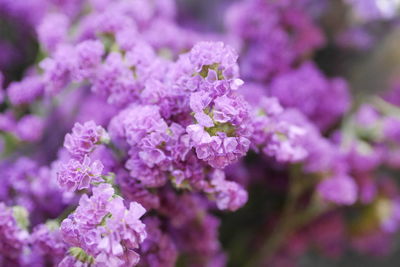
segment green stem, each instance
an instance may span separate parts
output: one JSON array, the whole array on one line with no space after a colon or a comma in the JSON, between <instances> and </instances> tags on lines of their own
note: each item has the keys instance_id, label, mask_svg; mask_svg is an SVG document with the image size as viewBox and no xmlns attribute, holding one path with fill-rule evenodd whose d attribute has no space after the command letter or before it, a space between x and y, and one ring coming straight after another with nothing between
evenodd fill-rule
<instances>
[{"instance_id":1,"label":"green stem","mask_svg":"<svg viewBox=\"0 0 400 267\"><path fill-rule=\"evenodd\" d=\"M68 215L69 215L75 211L77 207L72 205L68 207L55 219L54 219L57 223L61 224L61 223L64 219L68 217Z\"/></svg>"},{"instance_id":2,"label":"green stem","mask_svg":"<svg viewBox=\"0 0 400 267\"><path fill-rule=\"evenodd\" d=\"M279 222L274 230L266 241L259 249L255 256L251 258L249 262L246 265L247 267L262 266L264 262L268 261L276 252L281 246L285 239L290 233L294 222L293 217L295 212L296 204L302 192L301 186L299 182L299 178L298 171L299 166L293 166L289 180L289 193L287 199L283 208L283 211Z\"/></svg>"},{"instance_id":3,"label":"green stem","mask_svg":"<svg viewBox=\"0 0 400 267\"><path fill-rule=\"evenodd\" d=\"M325 206L321 206L321 204L316 193L312 196L310 203L306 209L299 212L296 209L297 203L304 190L311 186L302 179L308 177L303 177L298 173L301 171L300 166L292 166L289 184L289 193L286 201L283 210L280 220L268 239L266 241L259 249L254 257L253 256L246 265L247 267L264 266L279 250L290 235L294 233L302 227L312 221L327 210Z\"/></svg>"},{"instance_id":4,"label":"green stem","mask_svg":"<svg viewBox=\"0 0 400 267\"><path fill-rule=\"evenodd\" d=\"M388 102L379 97L373 97L371 101L372 104L382 113L386 115L389 115L398 118L400 118L400 109L399 107Z\"/></svg>"}]
</instances>

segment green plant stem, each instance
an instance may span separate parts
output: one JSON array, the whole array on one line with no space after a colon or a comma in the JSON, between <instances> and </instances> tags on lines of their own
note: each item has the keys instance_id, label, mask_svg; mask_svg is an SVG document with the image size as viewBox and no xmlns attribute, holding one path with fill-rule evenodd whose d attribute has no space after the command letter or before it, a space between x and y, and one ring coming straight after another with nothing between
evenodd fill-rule
<instances>
[{"instance_id":1,"label":"green plant stem","mask_svg":"<svg viewBox=\"0 0 400 267\"><path fill-rule=\"evenodd\" d=\"M289 193L286 201L284 205L282 214L278 223L276 227L264 244L259 248L255 256L251 258L249 262L246 265L247 267L262 266L262 263L268 260L277 251L284 240L289 233L293 223L292 217L295 211L297 200L301 193L300 187L296 180L300 177L292 177L298 175L292 175L298 170L292 170L289 180Z\"/></svg>"},{"instance_id":2,"label":"green plant stem","mask_svg":"<svg viewBox=\"0 0 400 267\"><path fill-rule=\"evenodd\" d=\"M256 267L263 266L277 253L289 236L305 225L319 216L323 212L327 210L321 206L319 201L317 195L313 196L307 209L298 212L296 208L299 198L307 187L304 186L304 180L299 176L298 167L295 167L290 176L289 193L287 199L284 205L282 214L278 223L271 233L271 234L257 251L254 257L252 257L246 265L246 267Z\"/></svg>"},{"instance_id":3,"label":"green plant stem","mask_svg":"<svg viewBox=\"0 0 400 267\"><path fill-rule=\"evenodd\" d=\"M386 101L379 97L373 97L371 101L371 102L378 110L384 114L392 116L398 118L400 118L400 108Z\"/></svg>"}]
</instances>

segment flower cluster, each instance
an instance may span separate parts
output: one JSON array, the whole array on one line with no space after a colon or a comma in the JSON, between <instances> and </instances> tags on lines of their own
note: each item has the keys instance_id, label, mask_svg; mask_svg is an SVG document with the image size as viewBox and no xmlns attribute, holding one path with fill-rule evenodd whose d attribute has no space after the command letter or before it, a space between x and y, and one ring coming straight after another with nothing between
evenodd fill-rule
<instances>
[{"instance_id":1,"label":"flower cluster","mask_svg":"<svg viewBox=\"0 0 400 267\"><path fill-rule=\"evenodd\" d=\"M325 40L321 31L314 23L304 7L308 5L307 1L278 1L246 0L237 3L230 8L227 14L226 19L227 28L231 34L240 38L241 43L240 45L244 51L242 57L242 70L245 78L254 79L260 81L268 80L275 75L288 71L304 55L310 53L315 49L323 45ZM251 19L247 14L252 14Z\"/></svg>"},{"instance_id":2,"label":"flower cluster","mask_svg":"<svg viewBox=\"0 0 400 267\"><path fill-rule=\"evenodd\" d=\"M5 265L18 264L18 260L19 256L23 251L25 245L28 241L28 233L25 228L28 226L23 223L26 221L27 211L22 208L17 206L13 208L7 206L2 202L0 205L0 227L1 237L0 248L2 257L1 258L1 262Z\"/></svg>"},{"instance_id":3,"label":"flower cluster","mask_svg":"<svg viewBox=\"0 0 400 267\"><path fill-rule=\"evenodd\" d=\"M69 266L71 261L80 261L91 264L105 265L110 264L114 266L122 266L126 264L132 265L136 265L139 260L139 256L135 251L146 237L145 225L139 219L145 212L144 208L138 203L131 202L129 208L125 208L122 197L114 196L115 193L110 184L102 184L93 189L93 193L91 197L83 195L80 200L77 209L64 220L61 225L61 233L65 242L71 246L69 250L69 255L64 258L60 264L62 266Z\"/></svg>"}]
</instances>

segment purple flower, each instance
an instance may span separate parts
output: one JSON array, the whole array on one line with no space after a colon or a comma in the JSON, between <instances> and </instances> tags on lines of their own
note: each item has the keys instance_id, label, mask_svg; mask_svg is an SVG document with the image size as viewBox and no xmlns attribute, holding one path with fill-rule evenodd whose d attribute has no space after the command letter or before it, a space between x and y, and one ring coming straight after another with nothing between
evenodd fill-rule
<instances>
[{"instance_id":1,"label":"purple flower","mask_svg":"<svg viewBox=\"0 0 400 267\"><path fill-rule=\"evenodd\" d=\"M41 23L37 29L38 37L41 43L47 51L52 52L56 50L57 46L61 43L65 42L67 38L68 29L69 25L69 18L65 14L59 13L51 13L44 17Z\"/></svg>"},{"instance_id":2,"label":"purple flower","mask_svg":"<svg viewBox=\"0 0 400 267\"><path fill-rule=\"evenodd\" d=\"M73 47L66 45L61 45L57 47L57 48L52 58L47 58L40 62L39 66L43 69L44 73L43 77L43 81L46 87L45 88L47 94L54 95L62 90L71 80L71 71L73 70L76 58L74 56L74 51Z\"/></svg>"},{"instance_id":3,"label":"purple flower","mask_svg":"<svg viewBox=\"0 0 400 267\"><path fill-rule=\"evenodd\" d=\"M188 140L185 137L183 128L177 124L172 124L169 126L159 113L159 108L155 106L140 106L132 105L113 118L110 124L109 131L112 138L119 138L126 141L129 146L129 158L125 165L130 171L131 176L137 179L146 186L156 187L164 185L168 176L168 172L174 169L174 163L181 164L180 161L184 161L190 149Z\"/></svg>"},{"instance_id":4,"label":"purple flower","mask_svg":"<svg viewBox=\"0 0 400 267\"><path fill-rule=\"evenodd\" d=\"M48 167L40 167L36 162L29 158L21 157L14 162L7 161L3 162L0 168L0 175L5 178L2 180L3 186L1 191L0 189L0 200L8 203L25 207L30 213L30 219L33 225L45 220L48 216L53 218L58 216L69 202L65 200L63 200L62 193L57 183L55 175L53 175Z\"/></svg>"},{"instance_id":5,"label":"purple flower","mask_svg":"<svg viewBox=\"0 0 400 267\"><path fill-rule=\"evenodd\" d=\"M64 219L61 225L61 231L64 241L73 246L79 246L86 250L91 250L96 249L96 241L98 241L99 235L95 228L109 212L107 208L109 202L114 194L113 188L108 184L102 184L93 188L93 194L90 198L88 195L83 195L75 212L71 214L68 218ZM81 236L84 232L87 236Z\"/></svg>"},{"instance_id":6,"label":"purple flower","mask_svg":"<svg viewBox=\"0 0 400 267\"><path fill-rule=\"evenodd\" d=\"M141 264L146 264L150 266L159 266L172 267L176 265L176 261L178 256L178 252L175 244L169 234L161 229L161 223L159 219L152 217L145 219L146 231L148 234L141 247Z\"/></svg>"},{"instance_id":7,"label":"purple flower","mask_svg":"<svg viewBox=\"0 0 400 267\"><path fill-rule=\"evenodd\" d=\"M54 222L50 222L45 225L43 224L36 226L33 231L30 237L32 243L35 249L38 249L42 254L47 255L51 257L58 258L59 261L64 255L67 249L66 244L62 241L60 233L58 224Z\"/></svg>"},{"instance_id":8,"label":"purple flower","mask_svg":"<svg viewBox=\"0 0 400 267\"><path fill-rule=\"evenodd\" d=\"M376 109L372 106L367 104L363 104L359 109L356 114L355 118L360 127L368 129L371 128L375 127L378 123L380 118L380 116Z\"/></svg>"},{"instance_id":9,"label":"purple flower","mask_svg":"<svg viewBox=\"0 0 400 267\"><path fill-rule=\"evenodd\" d=\"M311 52L322 45L324 42L324 37L321 31L312 21L307 12L308 10L301 6L298 1L272 1L249 0L235 3L228 10L226 17L227 28L232 35L239 39L239 45L242 49L241 58L241 71L244 77L252 80L261 81L268 81L277 74L283 73L289 70L297 59L301 60L302 56ZM247 15L252 13L252 17Z\"/></svg>"},{"instance_id":10,"label":"purple flower","mask_svg":"<svg viewBox=\"0 0 400 267\"><path fill-rule=\"evenodd\" d=\"M309 62L302 65L299 69L280 75L274 79L269 89L269 93L273 96L279 99L280 103L285 107L297 108L307 116L310 120L314 121L321 130L324 130L337 121L340 117L349 108L349 98L347 85L344 80L337 78L330 80L324 77L314 64Z\"/></svg>"},{"instance_id":11,"label":"purple flower","mask_svg":"<svg viewBox=\"0 0 400 267\"><path fill-rule=\"evenodd\" d=\"M145 106L140 106L132 105L126 109L121 111L118 115L114 117L112 121L110 122L109 131L112 138L125 137L130 145L134 145L140 142L145 135L152 132L167 132L168 125L166 123L162 118L159 113L159 108L156 106L147 105Z\"/></svg>"},{"instance_id":12,"label":"purple flower","mask_svg":"<svg viewBox=\"0 0 400 267\"><path fill-rule=\"evenodd\" d=\"M171 191L164 191L163 198L163 205L160 210L164 216L168 217L168 223L172 238L177 247L178 251L184 254L190 262L195 262L202 266L212 266L213 261L217 258L222 259L224 254L221 249L221 246L218 239L218 230L220 223L218 219L207 211L208 201L197 194L189 193L185 193L178 195ZM149 233L149 238L152 238L151 233ZM224 266L223 261L222 264L216 266Z\"/></svg>"},{"instance_id":13,"label":"purple flower","mask_svg":"<svg viewBox=\"0 0 400 267\"><path fill-rule=\"evenodd\" d=\"M243 189L240 185L235 182L225 180L225 174L220 170L216 170L213 175L211 183L214 187L217 205L219 209L224 210L235 211L241 207L246 203L248 198L247 191Z\"/></svg>"},{"instance_id":14,"label":"purple flower","mask_svg":"<svg viewBox=\"0 0 400 267\"><path fill-rule=\"evenodd\" d=\"M72 191L84 189L89 188L92 182L98 182L102 181L101 177L102 173L104 167L102 163L98 160L91 162L91 159L87 156L85 156L82 162L74 159L71 159L66 163L61 164L58 170L57 175L57 179L59 184L67 191L73 192Z\"/></svg>"},{"instance_id":15,"label":"purple flower","mask_svg":"<svg viewBox=\"0 0 400 267\"><path fill-rule=\"evenodd\" d=\"M122 171L116 175L117 182L121 188L122 194L125 200L138 202L140 204L147 210L155 209L159 208L160 204L160 197L156 194L149 191L145 186L134 179L125 171Z\"/></svg>"},{"instance_id":16,"label":"purple flower","mask_svg":"<svg viewBox=\"0 0 400 267\"><path fill-rule=\"evenodd\" d=\"M237 160L247 152L250 144L249 138L252 129L249 120L249 107L242 97L235 92L243 83L238 77L237 55L232 48L220 42L200 42L194 46L190 52L180 57L178 66L174 66L176 73L172 73L175 85L183 88L188 92L189 100L189 105L193 112L194 124L188 125L186 130L191 140L191 145L195 148L197 156L208 163L213 167L222 168Z\"/></svg>"},{"instance_id":17,"label":"purple flower","mask_svg":"<svg viewBox=\"0 0 400 267\"><path fill-rule=\"evenodd\" d=\"M383 160L384 150L377 147L372 147L369 143L359 140L353 144L352 144L351 148L348 153L347 158L349 162L353 172L362 173L367 173L375 169L381 164Z\"/></svg>"},{"instance_id":18,"label":"purple flower","mask_svg":"<svg viewBox=\"0 0 400 267\"><path fill-rule=\"evenodd\" d=\"M319 184L317 189L322 198L326 200L337 204L346 205L350 205L354 204L357 199L357 186L352 178L343 174L342 176L334 177L323 181Z\"/></svg>"},{"instance_id":19,"label":"purple flower","mask_svg":"<svg viewBox=\"0 0 400 267\"><path fill-rule=\"evenodd\" d=\"M21 118L18 122L16 128L16 133L19 138L24 141L31 142L35 142L39 141L42 137L44 129L44 123L43 118L33 115L28 114Z\"/></svg>"},{"instance_id":20,"label":"purple flower","mask_svg":"<svg viewBox=\"0 0 400 267\"><path fill-rule=\"evenodd\" d=\"M238 68L236 63L238 56L230 46L226 46L221 42L198 42L192 49L189 54L189 59L194 68L194 71L199 73L203 76L202 71L208 71L204 73L205 77L207 74L212 75L208 68L213 68L212 64L213 65L217 64L215 71L221 71L222 76L227 77L237 74Z\"/></svg>"},{"instance_id":21,"label":"purple flower","mask_svg":"<svg viewBox=\"0 0 400 267\"><path fill-rule=\"evenodd\" d=\"M64 146L68 151L74 158L81 159L88 155L95 149L96 145L109 142L109 138L108 134L103 127L96 125L94 121L88 121L83 124L75 123L71 133L68 133L65 137Z\"/></svg>"},{"instance_id":22,"label":"purple flower","mask_svg":"<svg viewBox=\"0 0 400 267\"><path fill-rule=\"evenodd\" d=\"M303 143L303 138L306 134L306 130L301 126L296 125L285 119L285 116L291 116L289 112L283 110L276 98L271 98L261 97L261 98L253 110L252 125L254 129L251 139L253 148L256 152L260 151L266 155L266 156L275 158L278 162L298 162L306 158L308 153Z\"/></svg>"},{"instance_id":23,"label":"purple flower","mask_svg":"<svg viewBox=\"0 0 400 267\"><path fill-rule=\"evenodd\" d=\"M136 81L135 80L134 75L127 65L123 60L121 54L114 52L109 54L103 63L99 67L97 71L97 75L91 79L93 84L92 91L101 95L107 97L108 103L114 104L118 106L123 106L131 102L137 98L137 93L139 89Z\"/></svg>"},{"instance_id":24,"label":"purple flower","mask_svg":"<svg viewBox=\"0 0 400 267\"><path fill-rule=\"evenodd\" d=\"M392 117L388 117L384 119L383 124L383 133L384 137L386 140L395 144L400 144L400 121L398 118Z\"/></svg>"},{"instance_id":25,"label":"purple flower","mask_svg":"<svg viewBox=\"0 0 400 267\"><path fill-rule=\"evenodd\" d=\"M2 114L0 114L0 130L8 132L15 132L16 130L16 121L14 115L10 112L6 112Z\"/></svg>"},{"instance_id":26,"label":"purple flower","mask_svg":"<svg viewBox=\"0 0 400 267\"><path fill-rule=\"evenodd\" d=\"M83 195L75 212L62 222L61 229L65 242L77 248L69 251L78 259L82 259L93 262L100 265L107 265L118 266L127 265L134 266L139 260L139 255L132 249L137 249L146 237L145 225L139 220L145 211L141 205L135 202L131 202L128 210L124 205L122 198L114 195L114 191L110 184L101 184L93 189L93 195L90 197ZM74 251L80 253L75 255ZM69 261L67 258L63 260Z\"/></svg>"},{"instance_id":27,"label":"purple flower","mask_svg":"<svg viewBox=\"0 0 400 267\"><path fill-rule=\"evenodd\" d=\"M121 255L123 252L122 244L127 249L131 250L139 248L139 244L143 242L147 235L145 229L145 225L140 221L140 217L145 213L145 209L139 204L135 202L131 202L128 209L126 209L121 198L114 198L109 204L108 208L112 215L111 218L107 219L105 225L99 227L102 234L101 242L98 244L98 248L110 254L117 256ZM136 256L135 259L130 259L130 263L133 260L133 265L137 263L140 257Z\"/></svg>"},{"instance_id":28,"label":"purple flower","mask_svg":"<svg viewBox=\"0 0 400 267\"><path fill-rule=\"evenodd\" d=\"M15 212L18 211L14 209L14 214L12 208L7 207L4 203L0 202L0 252L4 257L9 258L13 260L17 260L22 255L24 247L27 243L28 234L22 227L17 220L16 215L21 214ZM23 220L22 216L19 220ZM20 210L22 208L17 208ZM19 222L22 223L22 221Z\"/></svg>"},{"instance_id":29,"label":"purple flower","mask_svg":"<svg viewBox=\"0 0 400 267\"><path fill-rule=\"evenodd\" d=\"M101 64L103 53L104 55L104 49L103 44L99 41L87 40L76 45L75 49L76 63L73 70L72 75L74 79L80 81L84 79L91 78L95 75L95 71L97 67Z\"/></svg>"},{"instance_id":30,"label":"purple flower","mask_svg":"<svg viewBox=\"0 0 400 267\"><path fill-rule=\"evenodd\" d=\"M9 85L7 89L7 93L11 104L16 105L20 105L29 104L35 100L43 94L44 89L44 85L41 77L37 76L29 76L19 82L14 82Z\"/></svg>"},{"instance_id":31,"label":"purple flower","mask_svg":"<svg viewBox=\"0 0 400 267\"><path fill-rule=\"evenodd\" d=\"M249 148L250 142L247 138L243 137L232 137L223 132L224 128L220 129L223 131L215 133L213 136L208 133L207 129L199 125L190 125L187 127L187 131L193 143L194 148L195 147L198 158L207 161L212 167L219 168L223 168L229 164L235 161L246 153ZM227 125L226 131L231 131ZM218 127L216 130L219 131Z\"/></svg>"},{"instance_id":32,"label":"purple flower","mask_svg":"<svg viewBox=\"0 0 400 267\"><path fill-rule=\"evenodd\" d=\"M75 258L75 257L71 255L66 255L58 265L60 267L80 266L85 266L85 263L83 263L79 260Z\"/></svg>"}]
</instances>

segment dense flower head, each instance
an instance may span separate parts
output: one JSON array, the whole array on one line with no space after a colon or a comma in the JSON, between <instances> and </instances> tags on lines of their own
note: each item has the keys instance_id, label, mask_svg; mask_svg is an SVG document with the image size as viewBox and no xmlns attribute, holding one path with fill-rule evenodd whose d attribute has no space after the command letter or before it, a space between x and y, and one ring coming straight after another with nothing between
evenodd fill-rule
<instances>
[{"instance_id":1,"label":"dense flower head","mask_svg":"<svg viewBox=\"0 0 400 267\"><path fill-rule=\"evenodd\" d=\"M285 107L297 108L302 112L322 130L326 129L338 120L343 113L349 108L349 98L347 86L345 81L339 78L329 79L325 77L317 68L314 64L309 62L304 64L297 70L291 71L276 77L272 82L269 91L270 95L278 98L281 104Z\"/></svg>"},{"instance_id":2,"label":"dense flower head","mask_svg":"<svg viewBox=\"0 0 400 267\"><path fill-rule=\"evenodd\" d=\"M305 131L302 125L295 125L283 117L287 114L277 99L271 96L271 98L264 96L262 92L259 98L252 99L247 97L253 106L252 113L252 127L255 128L251 137L252 149L257 152L261 152L268 157L274 158L280 162L297 162L304 159L308 154L301 140L305 134ZM259 88L251 86L247 88L247 90ZM250 94L250 92L246 92L246 94Z\"/></svg>"},{"instance_id":3,"label":"dense flower head","mask_svg":"<svg viewBox=\"0 0 400 267\"><path fill-rule=\"evenodd\" d=\"M88 155L95 149L96 145L109 142L109 138L108 134L102 126L96 125L94 121L88 121L83 124L76 123L72 129L72 133L68 133L65 137L64 146L68 151L72 157L79 159L83 159L87 155Z\"/></svg>"},{"instance_id":4,"label":"dense flower head","mask_svg":"<svg viewBox=\"0 0 400 267\"><path fill-rule=\"evenodd\" d=\"M30 76L32 77L27 77L23 80L19 82L14 82L9 85L7 89L8 98L13 105L18 105L29 104L37 98L43 94L44 86L41 77L35 76Z\"/></svg>"},{"instance_id":5,"label":"dense flower head","mask_svg":"<svg viewBox=\"0 0 400 267\"><path fill-rule=\"evenodd\" d=\"M91 260L86 263L106 264L115 264L115 266L121 266L125 264L134 265L139 261L139 257L135 251L146 237L145 226L139 219L145 212L144 208L138 203L131 202L129 208L125 208L122 197L114 196L114 189L108 184L101 184L94 188L92 196L83 195L80 200L77 209L62 222L61 227L61 231L64 241L72 247L67 258L73 256L80 260L79 255L87 255L83 260ZM78 250L79 254L75 254Z\"/></svg>"},{"instance_id":6,"label":"dense flower head","mask_svg":"<svg viewBox=\"0 0 400 267\"><path fill-rule=\"evenodd\" d=\"M0 172L3 177L3 186L0 192L0 200L10 205L20 205L27 209L30 213L30 219L33 224L35 224L43 220L46 216L57 217L60 213L70 201L63 198L63 193L60 189L50 169L46 166L41 166L36 162L29 158L20 157L16 162L6 162L1 165Z\"/></svg>"},{"instance_id":7,"label":"dense flower head","mask_svg":"<svg viewBox=\"0 0 400 267\"><path fill-rule=\"evenodd\" d=\"M199 42L193 46L189 53L181 55L176 63L180 66L175 66L175 70L173 70L173 76L176 84L182 86L184 90L197 91L210 91L209 93L214 97L223 95L232 90L236 90L243 82L238 78L239 72L237 61L237 53L232 47L220 42Z\"/></svg>"},{"instance_id":8,"label":"dense flower head","mask_svg":"<svg viewBox=\"0 0 400 267\"><path fill-rule=\"evenodd\" d=\"M170 191L163 194L163 207L159 210L163 215L168 217L169 221L171 236L178 250L189 259L200 266L224 266L226 259L222 250L221 245L217 238L218 233L217 230L220 223L219 219L207 212L207 202L200 195L185 193L181 195L177 195ZM187 231L191 229L194 231ZM218 263L220 264L214 265L212 265Z\"/></svg>"},{"instance_id":9,"label":"dense flower head","mask_svg":"<svg viewBox=\"0 0 400 267\"><path fill-rule=\"evenodd\" d=\"M186 73L180 76L178 83L184 82L183 86L191 91L189 103L191 109L194 114L195 124L188 125L186 129L198 157L206 161L212 166L218 168L222 168L235 161L246 153L250 143L248 139L251 132L249 120L249 109L243 97L234 92L244 83L238 77L238 67L236 63L237 56L232 48L225 46L221 43L205 42L201 42L194 46L188 54L183 56L180 60L187 64L187 68Z\"/></svg>"},{"instance_id":10,"label":"dense flower head","mask_svg":"<svg viewBox=\"0 0 400 267\"><path fill-rule=\"evenodd\" d=\"M27 243L28 234L26 230L22 228L23 226L19 224L15 216L17 211L13 212L13 207L8 207L2 202L0 205L0 233L1 237L0 246L0 253L8 258L17 262L20 255L24 247Z\"/></svg>"},{"instance_id":11,"label":"dense flower head","mask_svg":"<svg viewBox=\"0 0 400 267\"><path fill-rule=\"evenodd\" d=\"M160 116L158 107L154 106L131 106L123 111L112 120L109 131L111 136L114 138L120 137L125 139L130 146L129 153L130 157L125 166L131 171L131 175L139 180L144 184L150 186L158 186L164 184L166 180L166 172L171 165L172 157L166 154L170 154L168 143L174 138L179 138L179 136L169 136L174 134L169 128L167 124ZM161 169L157 168L160 165Z\"/></svg>"},{"instance_id":12,"label":"dense flower head","mask_svg":"<svg viewBox=\"0 0 400 267\"><path fill-rule=\"evenodd\" d=\"M285 111L276 97L267 97L263 86L256 84L245 85L244 95L251 105L251 125L253 132L250 138L251 143L251 147L255 152L264 154L265 156L276 159L279 162L298 162L304 159L308 154L301 141L306 132L303 125L296 125L285 118L290 112Z\"/></svg>"},{"instance_id":13,"label":"dense flower head","mask_svg":"<svg viewBox=\"0 0 400 267\"><path fill-rule=\"evenodd\" d=\"M71 159L66 163L61 163L57 172L57 176L58 182L62 188L63 188L67 191L72 191L85 189L90 187L91 182L98 182L102 180L102 172L104 167L102 163L98 160L91 162L91 159L87 156L85 156L82 162L75 159Z\"/></svg>"},{"instance_id":14,"label":"dense flower head","mask_svg":"<svg viewBox=\"0 0 400 267\"><path fill-rule=\"evenodd\" d=\"M118 105L122 105L135 99L137 89L136 82L133 75L126 64L124 62L120 54L116 53L110 53L107 57L104 62L99 68L99 73L100 75L93 78L93 85L92 90L95 92L108 97L108 103L114 103Z\"/></svg>"},{"instance_id":15,"label":"dense flower head","mask_svg":"<svg viewBox=\"0 0 400 267\"><path fill-rule=\"evenodd\" d=\"M334 177L326 180L322 182L318 185L318 191L324 199L335 203L342 204L351 205L356 201L357 197L357 187L355 183L351 177L342 176L344 177Z\"/></svg>"},{"instance_id":16,"label":"dense flower head","mask_svg":"<svg viewBox=\"0 0 400 267\"><path fill-rule=\"evenodd\" d=\"M69 25L69 18L65 14L59 13L55 13L46 15L40 24L37 28L38 37L41 43L47 51L55 51L58 45L66 41L67 33Z\"/></svg>"},{"instance_id":17,"label":"dense flower head","mask_svg":"<svg viewBox=\"0 0 400 267\"><path fill-rule=\"evenodd\" d=\"M375 148L366 142L362 141L355 141L351 146L347 153L346 157L349 162L353 172L359 173L363 173L368 172L373 170L382 163L383 159L383 147L379 148Z\"/></svg>"},{"instance_id":18,"label":"dense flower head","mask_svg":"<svg viewBox=\"0 0 400 267\"><path fill-rule=\"evenodd\" d=\"M213 172L211 183L214 188L213 189L216 198L216 202L219 209L223 210L227 210L234 211L240 208L247 202L248 198L247 192L237 183L233 181L226 180L224 172L220 170L216 170L214 174Z\"/></svg>"},{"instance_id":19,"label":"dense flower head","mask_svg":"<svg viewBox=\"0 0 400 267\"><path fill-rule=\"evenodd\" d=\"M178 254L176 246L173 241L171 236L168 233L164 232L160 229L161 223L157 218L149 218L144 221L146 225L146 230L148 235L141 247L141 253L143 256L141 259L141 263L151 266L161 267L162 266L170 267L175 266Z\"/></svg>"},{"instance_id":20,"label":"dense flower head","mask_svg":"<svg viewBox=\"0 0 400 267\"><path fill-rule=\"evenodd\" d=\"M53 255L56 261L61 259L64 255L67 249L66 245L62 239L61 234L58 228L59 226L57 222L53 221L49 221L49 222L45 224L41 224L35 227L30 237L30 242L32 243L35 250L35 253L39 253L45 255Z\"/></svg>"},{"instance_id":21,"label":"dense flower head","mask_svg":"<svg viewBox=\"0 0 400 267\"><path fill-rule=\"evenodd\" d=\"M74 53L74 49L68 45L63 44L58 46L52 57L44 59L39 65L44 72L43 79L45 85L45 89L46 93L51 94L55 94L59 92L70 82L70 78L71 72L75 63L74 59L71 55Z\"/></svg>"},{"instance_id":22,"label":"dense flower head","mask_svg":"<svg viewBox=\"0 0 400 267\"><path fill-rule=\"evenodd\" d=\"M385 139L387 141L395 144L399 142L400 133L399 128L400 123L400 119L395 117L391 117L387 116L383 121L383 135Z\"/></svg>"},{"instance_id":23,"label":"dense flower head","mask_svg":"<svg viewBox=\"0 0 400 267\"><path fill-rule=\"evenodd\" d=\"M236 63L238 56L231 47L225 45L221 42L200 42L193 47L189 54L189 60L193 67L195 72L198 73L206 78L210 75L216 75L213 73L219 74L219 71L223 77L229 77L235 75L238 70ZM214 72L210 71L210 67ZM203 75L202 71L206 72ZM215 63L217 66L213 66Z\"/></svg>"},{"instance_id":24,"label":"dense flower head","mask_svg":"<svg viewBox=\"0 0 400 267\"><path fill-rule=\"evenodd\" d=\"M301 56L308 53L321 46L324 42L324 37L321 31L306 14L302 5L297 5L299 1L272 1L249 0L239 2L231 6L226 17L226 23L230 33L234 36L241 38L242 44L244 51L241 61L242 72L245 77L259 81L267 80L277 74L290 70L291 65ZM251 18L247 14L252 14Z\"/></svg>"},{"instance_id":25,"label":"dense flower head","mask_svg":"<svg viewBox=\"0 0 400 267\"><path fill-rule=\"evenodd\" d=\"M80 81L94 76L94 72L97 66L101 63L104 52L104 47L102 43L98 41L92 40L87 40L80 43L76 46L75 52L76 62L72 74L74 79Z\"/></svg>"},{"instance_id":26,"label":"dense flower head","mask_svg":"<svg viewBox=\"0 0 400 267\"><path fill-rule=\"evenodd\" d=\"M223 132L218 133L215 135L210 135L204 127L199 125L190 125L187 129L190 138L193 143L193 145L196 149L196 153L199 159L205 160L212 166L216 168L224 168L229 164L235 161L246 153L249 148L250 141L247 138L230 136Z\"/></svg>"},{"instance_id":27,"label":"dense flower head","mask_svg":"<svg viewBox=\"0 0 400 267\"><path fill-rule=\"evenodd\" d=\"M117 175L116 179L121 188L121 192L124 197L125 201L135 201L142 205L146 210L158 209L160 206L160 197L155 193L150 191L142 184L138 181L134 179L125 171L120 171Z\"/></svg>"},{"instance_id":28,"label":"dense flower head","mask_svg":"<svg viewBox=\"0 0 400 267\"><path fill-rule=\"evenodd\" d=\"M42 137L45 125L44 119L36 115L28 114L21 118L18 122L16 126L16 135L23 141L31 142L35 142L39 141Z\"/></svg>"}]
</instances>

